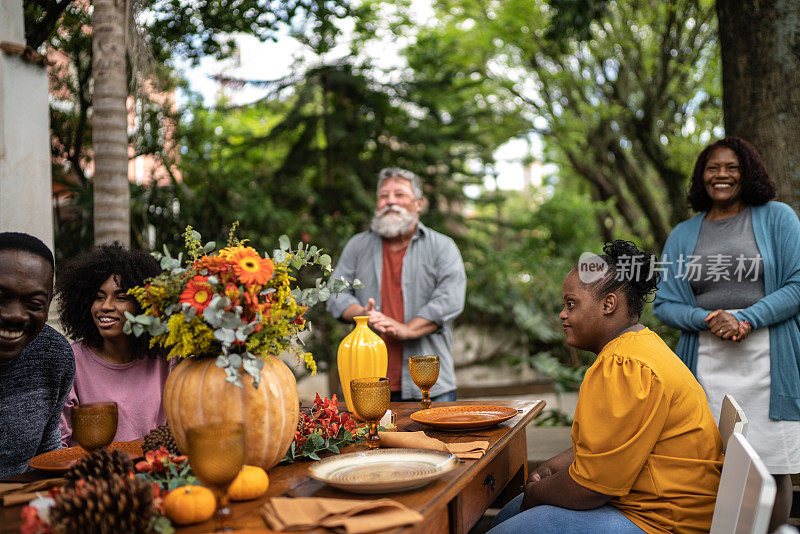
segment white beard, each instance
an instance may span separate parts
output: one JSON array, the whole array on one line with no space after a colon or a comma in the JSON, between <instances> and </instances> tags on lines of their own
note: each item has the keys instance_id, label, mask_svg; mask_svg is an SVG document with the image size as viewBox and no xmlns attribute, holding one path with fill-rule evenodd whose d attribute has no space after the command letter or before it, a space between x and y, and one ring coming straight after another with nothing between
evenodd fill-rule
<instances>
[{"instance_id":1,"label":"white beard","mask_svg":"<svg viewBox=\"0 0 800 534\"><path fill-rule=\"evenodd\" d=\"M370 224L370 230L385 238L392 238L411 232L419 218L417 214L413 214L401 206L388 206L380 210L376 210L375 214Z\"/></svg>"}]
</instances>

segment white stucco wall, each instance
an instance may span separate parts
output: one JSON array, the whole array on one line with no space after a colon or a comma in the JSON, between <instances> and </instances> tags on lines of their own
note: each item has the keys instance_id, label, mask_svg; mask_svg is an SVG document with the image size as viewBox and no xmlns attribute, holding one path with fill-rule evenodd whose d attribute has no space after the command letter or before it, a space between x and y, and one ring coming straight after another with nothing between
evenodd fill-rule
<instances>
[{"instance_id":1,"label":"white stucco wall","mask_svg":"<svg viewBox=\"0 0 800 534\"><path fill-rule=\"evenodd\" d=\"M39 237L52 249L53 245L53 228L48 91L47 70L43 67L25 62L18 56L0 52L0 231L23 231ZM23 44L22 0L1 0L0 5L0 40Z\"/></svg>"}]
</instances>

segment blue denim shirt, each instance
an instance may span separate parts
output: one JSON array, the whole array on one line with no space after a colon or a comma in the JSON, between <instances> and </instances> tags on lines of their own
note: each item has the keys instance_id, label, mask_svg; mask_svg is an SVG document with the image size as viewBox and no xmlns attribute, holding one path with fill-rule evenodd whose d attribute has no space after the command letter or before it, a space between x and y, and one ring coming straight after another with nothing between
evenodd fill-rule
<instances>
[{"instance_id":1,"label":"blue denim shirt","mask_svg":"<svg viewBox=\"0 0 800 534\"><path fill-rule=\"evenodd\" d=\"M436 354L440 356L440 370L439 379L431 391L431 397L455 390L456 386L452 348L452 322L463 311L466 287L466 276L460 253L452 239L419 223L403 259L402 274L402 289L404 309L404 323L418 316L441 326L438 330L417 339L403 341L402 386L402 398L421 398L421 391L411 380L408 368L408 360L411 355ZM327 301L327 311L337 318L352 304L366 305L369 298L375 299L377 310L381 307L382 253L383 239L376 233L369 231L356 234L346 245L332 276L336 278L342 277L350 282L357 278L364 284L365 288L357 290L351 288Z\"/></svg>"}]
</instances>

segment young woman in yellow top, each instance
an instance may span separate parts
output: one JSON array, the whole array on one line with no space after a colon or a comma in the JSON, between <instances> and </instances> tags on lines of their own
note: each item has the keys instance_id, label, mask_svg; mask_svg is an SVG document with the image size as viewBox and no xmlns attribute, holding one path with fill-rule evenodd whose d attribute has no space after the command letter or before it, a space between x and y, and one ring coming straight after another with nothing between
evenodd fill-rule
<instances>
[{"instance_id":1,"label":"young woman in yellow top","mask_svg":"<svg viewBox=\"0 0 800 534\"><path fill-rule=\"evenodd\" d=\"M702 389L689 370L659 336L638 322L645 302L657 290L658 272L652 268L653 256L629 242L617 241L604 246L604 255L581 261L565 278L562 291L564 306L560 316L568 345L599 354L594 364L588 369L581 386L572 429L572 447L542 464L529 477L524 491L498 514L492 534L563 533L682 533L709 532L722 462L721 439ZM585 267L601 265L605 271Z\"/></svg>"}]
</instances>

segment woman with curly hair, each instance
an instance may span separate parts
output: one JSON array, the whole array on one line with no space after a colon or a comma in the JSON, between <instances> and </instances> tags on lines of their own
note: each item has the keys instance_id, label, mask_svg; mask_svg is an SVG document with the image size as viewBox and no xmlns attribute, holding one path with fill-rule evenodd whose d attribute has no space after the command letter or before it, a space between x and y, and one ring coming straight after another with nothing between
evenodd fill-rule
<instances>
[{"instance_id":1,"label":"woman with curly hair","mask_svg":"<svg viewBox=\"0 0 800 534\"><path fill-rule=\"evenodd\" d=\"M83 403L109 401L117 402L119 415L116 441L127 441L141 438L154 428L167 422L161 401L163 388L171 367L162 354L149 348L149 336L136 337L123 332L126 311L137 315L141 310L135 298L127 294L128 290L161 272L158 262L150 255L142 251L129 250L114 244L100 246L68 263L60 269L56 287L59 300L61 322L69 337L77 341L72 344L76 362L75 380L61 417L62 444L66 446L75 445L71 430L70 413L72 406Z\"/></svg>"},{"instance_id":2,"label":"woman with curly hair","mask_svg":"<svg viewBox=\"0 0 800 534\"><path fill-rule=\"evenodd\" d=\"M792 499L791 473L800 473L800 245L800 221L790 206L774 201L775 187L756 149L745 140L728 136L706 147L697 158L687 200L699 214L677 225L667 240L662 257L665 276L654 305L655 315L666 324L682 331L676 352L695 375L705 391L713 413L718 418L724 394L732 394L744 410L749 420L747 437L776 480L778 491L770 525L770 532L788 520Z\"/></svg>"}]
</instances>

